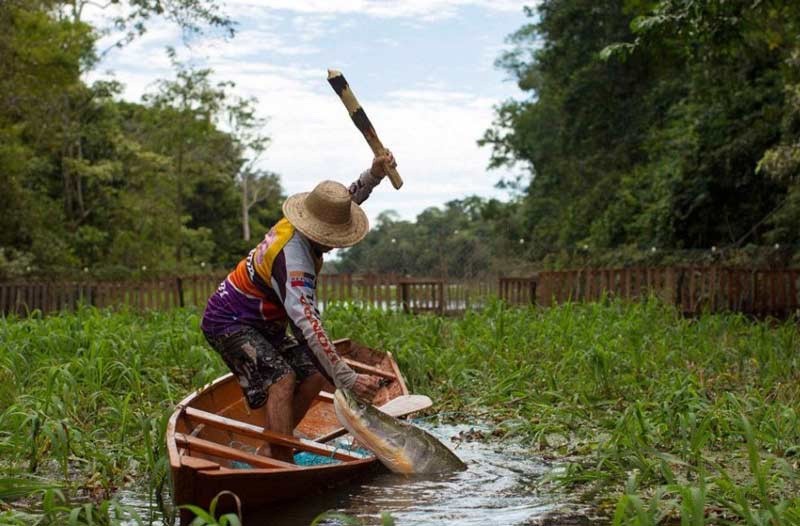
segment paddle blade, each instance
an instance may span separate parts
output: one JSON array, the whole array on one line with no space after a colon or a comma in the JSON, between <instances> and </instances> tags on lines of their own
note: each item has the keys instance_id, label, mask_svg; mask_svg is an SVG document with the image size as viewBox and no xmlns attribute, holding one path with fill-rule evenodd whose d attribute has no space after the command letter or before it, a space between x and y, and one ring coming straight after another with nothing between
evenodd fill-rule
<instances>
[{"instance_id":1,"label":"paddle blade","mask_svg":"<svg viewBox=\"0 0 800 526\"><path fill-rule=\"evenodd\" d=\"M387 402L383 405L376 408L392 417L402 417L428 408L432 406L432 401L428 396L422 395L401 395Z\"/></svg>"}]
</instances>

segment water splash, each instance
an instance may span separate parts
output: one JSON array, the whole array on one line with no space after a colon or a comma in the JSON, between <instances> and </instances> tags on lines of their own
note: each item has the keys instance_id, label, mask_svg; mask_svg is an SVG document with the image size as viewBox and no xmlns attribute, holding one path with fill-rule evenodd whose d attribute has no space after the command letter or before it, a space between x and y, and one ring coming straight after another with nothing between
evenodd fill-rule
<instances>
[{"instance_id":1,"label":"water splash","mask_svg":"<svg viewBox=\"0 0 800 526\"><path fill-rule=\"evenodd\" d=\"M408 477L391 473L379 473L344 487L296 502L281 504L247 518L247 524L281 526L308 524L320 513L330 510L358 517L365 525L379 525L381 512L389 512L399 526L448 525L479 525L494 524L511 525L536 524L561 508L558 499L550 495L538 495L535 484L554 469L517 444L494 441L453 441L453 437L469 435L481 426L453 425L431 425L424 422L416 422L445 443L469 466L467 471L444 475ZM484 429L488 437L490 430Z\"/></svg>"}]
</instances>

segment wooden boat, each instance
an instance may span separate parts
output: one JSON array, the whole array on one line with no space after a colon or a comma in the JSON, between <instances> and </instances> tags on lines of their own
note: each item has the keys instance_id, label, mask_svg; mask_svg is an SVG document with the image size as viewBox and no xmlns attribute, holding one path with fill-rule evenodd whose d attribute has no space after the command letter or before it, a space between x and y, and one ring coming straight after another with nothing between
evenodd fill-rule
<instances>
[{"instance_id":1,"label":"wooden boat","mask_svg":"<svg viewBox=\"0 0 800 526\"><path fill-rule=\"evenodd\" d=\"M236 379L229 373L188 396L180 402L168 423L166 437L176 506L193 504L207 509L214 497L226 491L236 495L244 513L264 507L270 503L306 495L315 490L321 490L371 471L379 464L373 455L351 452L325 443L345 433L335 416L332 394L322 391L294 432L294 437L265 430L266 418L265 407L250 411L244 400ZM338 352L356 371L381 376L383 384L373 404L379 407L400 406L388 411L400 416L425 407L404 403L408 390L392 355L366 347L346 339L334 342ZM301 466L254 454L265 442L337 459L339 463ZM236 498L219 498L217 510L235 511ZM192 516L187 510L181 510L181 524L188 524Z\"/></svg>"}]
</instances>

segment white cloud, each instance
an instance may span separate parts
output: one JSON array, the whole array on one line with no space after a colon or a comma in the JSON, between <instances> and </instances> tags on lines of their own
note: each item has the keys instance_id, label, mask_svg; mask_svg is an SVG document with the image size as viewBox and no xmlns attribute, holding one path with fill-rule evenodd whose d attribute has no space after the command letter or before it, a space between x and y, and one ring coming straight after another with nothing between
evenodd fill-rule
<instances>
[{"instance_id":1,"label":"white cloud","mask_svg":"<svg viewBox=\"0 0 800 526\"><path fill-rule=\"evenodd\" d=\"M501 174L486 174L489 152L478 148L475 143L492 120L491 106L495 101L457 93L419 91L394 99L390 96L376 100L366 99L361 101L385 145L395 153L405 185L399 192L395 192L388 182L380 187L366 205L369 215L374 218L382 210L395 209L405 218L412 218L423 209L474 193L499 196L500 192L492 190L492 184ZM270 129L274 134L274 141L264 160L265 167L280 173L285 187L289 193L309 190L322 179L332 179L347 184L371 163L372 154L334 93L317 93L306 82L290 81L284 76L269 78L259 75L257 89L252 83L240 78L239 85L259 96L265 112L271 114ZM323 82L325 72L319 71L319 82Z\"/></svg>"},{"instance_id":2,"label":"white cloud","mask_svg":"<svg viewBox=\"0 0 800 526\"><path fill-rule=\"evenodd\" d=\"M458 8L470 6L488 10L509 12L521 12L523 6L537 3L536 1L504 0L228 0L225 10L236 19L241 15L251 14L261 8L280 9L299 13L320 14L360 14L383 18L416 18L426 21L431 21L454 16Z\"/></svg>"},{"instance_id":3,"label":"white cloud","mask_svg":"<svg viewBox=\"0 0 800 526\"><path fill-rule=\"evenodd\" d=\"M378 17L404 17L413 22L470 5L489 10L519 10L524 2L477 0L341 0L285 0L255 1L229 0L227 11L235 18L246 17L248 22L230 43L209 37L193 40L189 49L179 46L181 32L163 22L152 22L146 34L121 51L114 51L102 67L116 70L116 78L126 85L125 99L138 100L157 78L171 78L174 74L163 47L176 44L181 61L194 60L204 67L213 68L216 80L234 80L238 94L258 97L260 115L269 119L266 131L273 140L262 160L262 167L280 174L287 193L306 191L325 178L348 184L371 163L372 153L326 81L326 71L313 61L318 51L315 43L325 34L353 21L342 14L361 13ZM372 219L385 209L396 209L404 219L411 219L425 208L471 194L502 197L503 193L492 186L505 172L486 172L490 151L475 144L494 118L492 107L498 100L474 92L452 90L441 78L431 76L400 90L388 91L375 96L360 92L360 99L385 145L394 151L405 186L396 192L388 181L381 185L364 206ZM291 57L292 66L276 64L278 57ZM92 72L89 80L104 76L101 72ZM293 14L277 13L273 9L283 9Z\"/></svg>"}]
</instances>

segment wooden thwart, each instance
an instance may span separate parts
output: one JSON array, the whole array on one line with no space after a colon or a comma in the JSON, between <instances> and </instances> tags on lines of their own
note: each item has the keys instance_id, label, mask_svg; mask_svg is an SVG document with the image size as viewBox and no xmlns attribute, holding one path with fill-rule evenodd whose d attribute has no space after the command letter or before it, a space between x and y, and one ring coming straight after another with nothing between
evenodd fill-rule
<instances>
[{"instance_id":1,"label":"wooden thwart","mask_svg":"<svg viewBox=\"0 0 800 526\"><path fill-rule=\"evenodd\" d=\"M267 430L262 427L221 416L194 408L188 407L184 410L187 417L191 419L219 429L230 431L249 437L266 441L272 444L294 448L320 455L334 458L338 460L346 461L361 460L362 456L341 451L336 448L304 439L297 438Z\"/></svg>"},{"instance_id":2,"label":"wooden thwart","mask_svg":"<svg viewBox=\"0 0 800 526\"><path fill-rule=\"evenodd\" d=\"M395 380L396 376L389 372L380 369L376 367L371 366L346 358L342 358L349 366L355 370L371 374L371 375L378 376L391 380Z\"/></svg>"},{"instance_id":3,"label":"wooden thwart","mask_svg":"<svg viewBox=\"0 0 800 526\"><path fill-rule=\"evenodd\" d=\"M221 466L217 463L209 460L184 454L181 458L181 464L196 470L204 470L211 471L220 470Z\"/></svg>"},{"instance_id":4,"label":"wooden thwart","mask_svg":"<svg viewBox=\"0 0 800 526\"><path fill-rule=\"evenodd\" d=\"M182 433L175 433L175 441L179 447L184 447L197 452L213 455L222 458L246 462L252 466L267 469L298 469L297 465L262 456L251 454L238 449L195 437L189 436Z\"/></svg>"}]
</instances>

